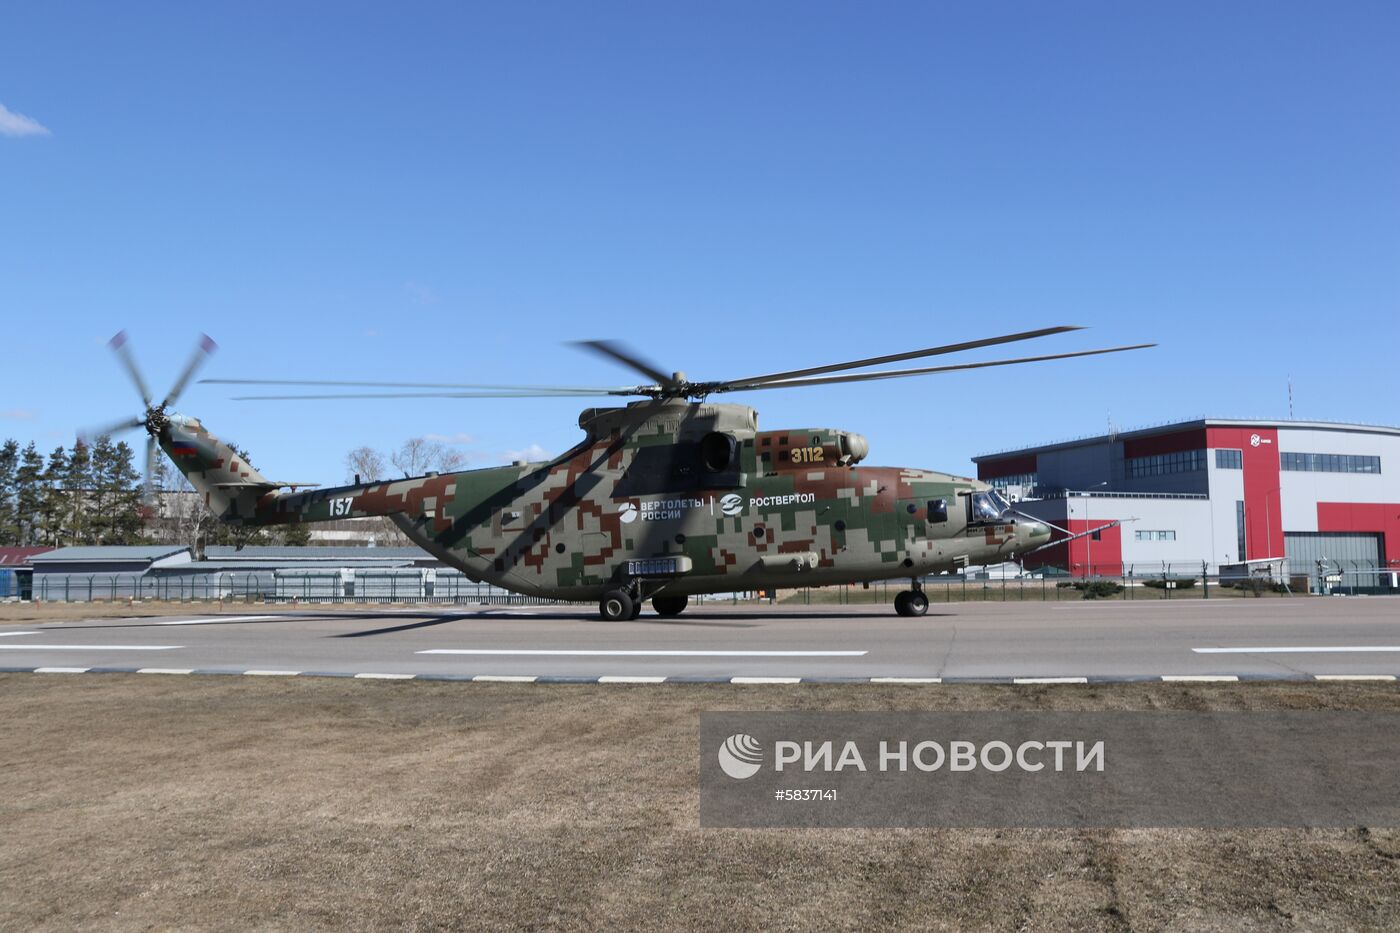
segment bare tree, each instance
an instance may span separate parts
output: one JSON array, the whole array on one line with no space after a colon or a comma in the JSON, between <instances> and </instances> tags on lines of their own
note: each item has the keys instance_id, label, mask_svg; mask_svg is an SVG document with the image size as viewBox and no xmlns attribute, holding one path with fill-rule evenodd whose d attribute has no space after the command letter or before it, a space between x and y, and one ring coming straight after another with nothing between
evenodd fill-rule
<instances>
[{"instance_id":1,"label":"bare tree","mask_svg":"<svg viewBox=\"0 0 1400 933\"><path fill-rule=\"evenodd\" d=\"M462 469L466 462L466 457L459 451L445 445L440 442L420 437L406 440L399 449L390 455L391 464L405 476L418 476L430 471L451 472Z\"/></svg>"},{"instance_id":2,"label":"bare tree","mask_svg":"<svg viewBox=\"0 0 1400 933\"><path fill-rule=\"evenodd\" d=\"M357 475L361 483L372 483L385 479L389 471L382 453L367 446L361 446L349 452L345 457L346 473L346 482L353 482Z\"/></svg>"}]
</instances>

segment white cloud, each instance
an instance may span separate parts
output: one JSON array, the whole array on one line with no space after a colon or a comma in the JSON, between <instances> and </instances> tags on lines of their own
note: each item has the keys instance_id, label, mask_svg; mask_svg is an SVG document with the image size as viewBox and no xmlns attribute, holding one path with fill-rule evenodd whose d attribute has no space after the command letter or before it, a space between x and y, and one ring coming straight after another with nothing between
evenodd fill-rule
<instances>
[{"instance_id":1,"label":"white cloud","mask_svg":"<svg viewBox=\"0 0 1400 933\"><path fill-rule=\"evenodd\" d=\"M0 103L0 135L14 137L37 136L50 136L50 131L36 120L10 110Z\"/></svg>"},{"instance_id":2,"label":"white cloud","mask_svg":"<svg viewBox=\"0 0 1400 933\"><path fill-rule=\"evenodd\" d=\"M548 452L537 443L532 443L527 448L520 450L507 450L502 455L502 459L511 462L522 460L533 462L548 460L550 456Z\"/></svg>"},{"instance_id":3,"label":"white cloud","mask_svg":"<svg viewBox=\"0 0 1400 933\"><path fill-rule=\"evenodd\" d=\"M0 411L0 419L15 420L33 420L36 416L36 412L32 410L22 409L9 409Z\"/></svg>"},{"instance_id":4,"label":"white cloud","mask_svg":"<svg viewBox=\"0 0 1400 933\"><path fill-rule=\"evenodd\" d=\"M460 432L451 434L441 434L431 433L424 435L425 439L451 445L468 445L474 443L476 439L474 436Z\"/></svg>"}]
</instances>

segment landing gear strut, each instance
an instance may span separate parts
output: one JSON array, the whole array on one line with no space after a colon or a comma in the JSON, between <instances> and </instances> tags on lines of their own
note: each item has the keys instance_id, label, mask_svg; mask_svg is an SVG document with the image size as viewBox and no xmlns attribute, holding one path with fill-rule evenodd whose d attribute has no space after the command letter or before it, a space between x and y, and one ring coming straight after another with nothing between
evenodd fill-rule
<instances>
[{"instance_id":1,"label":"landing gear strut","mask_svg":"<svg viewBox=\"0 0 1400 933\"><path fill-rule=\"evenodd\" d=\"M897 594L894 604L897 615L905 617L921 617L927 612L929 601L920 584L915 582L912 589L903 591Z\"/></svg>"}]
</instances>

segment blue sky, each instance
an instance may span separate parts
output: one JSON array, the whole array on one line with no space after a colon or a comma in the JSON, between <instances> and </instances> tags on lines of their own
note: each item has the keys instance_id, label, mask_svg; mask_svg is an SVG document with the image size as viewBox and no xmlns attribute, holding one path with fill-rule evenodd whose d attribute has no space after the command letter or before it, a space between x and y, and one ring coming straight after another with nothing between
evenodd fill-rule
<instances>
[{"instance_id":1,"label":"blue sky","mask_svg":"<svg viewBox=\"0 0 1400 933\"><path fill-rule=\"evenodd\" d=\"M0 436L67 444L76 429L140 407L103 343L125 327L153 383L168 384L202 330L222 345L206 376L592 384L631 383L633 376L565 345L569 339L624 338L668 368L719 379L1064 323L1093 329L1034 343L1034 353L1157 340L1155 351L901 381L732 396L759 409L763 427L834 426L866 433L874 462L968 471L973 453L1188 416L1286 417L1290 374L1298 417L1395 424L1400 290L1400 8L1392 3L749 4L50 4L9 8L0 31L0 300L5 328L0 376ZM346 450L362 444L388 448L413 435L470 436L460 448L479 466L531 448L557 452L577 441L577 400L234 403L222 386L194 386L180 403L278 478L340 480Z\"/></svg>"}]
</instances>

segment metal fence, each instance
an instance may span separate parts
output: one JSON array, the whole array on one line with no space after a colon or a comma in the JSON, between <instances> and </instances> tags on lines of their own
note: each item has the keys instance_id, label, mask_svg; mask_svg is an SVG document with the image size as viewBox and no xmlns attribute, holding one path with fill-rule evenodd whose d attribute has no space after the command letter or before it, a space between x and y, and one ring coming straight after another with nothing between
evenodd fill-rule
<instances>
[{"instance_id":1,"label":"metal fence","mask_svg":"<svg viewBox=\"0 0 1400 933\"><path fill-rule=\"evenodd\" d=\"M291 573L256 571L197 574L35 574L32 598L41 601L68 602L134 600L199 601L226 600L255 602L364 603L424 602L517 605L549 604L556 601L511 593L489 584L473 582L458 572L439 570L430 577L416 571L363 571L320 570Z\"/></svg>"},{"instance_id":2,"label":"metal fence","mask_svg":"<svg viewBox=\"0 0 1400 933\"><path fill-rule=\"evenodd\" d=\"M492 585L474 582L455 570L414 568L402 570L347 570L342 569L161 574L34 574L32 598L42 601L65 602L133 600L334 603L465 603L491 605L545 605L559 601L515 594ZM1227 598L1319 594L1400 594L1400 570L1366 562L1335 562L1282 578L1266 572L1252 575L1208 573L1205 563L1125 564L1120 573L1073 577L1067 569L1050 567L1002 576L994 571L924 577L920 582L931 602L1002 601L1066 601L1082 599L1154 600ZM748 600L841 605L891 603L898 592L909 587L909 580L898 579L868 584L742 592L694 598L696 602L736 603Z\"/></svg>"}]
</instances>

